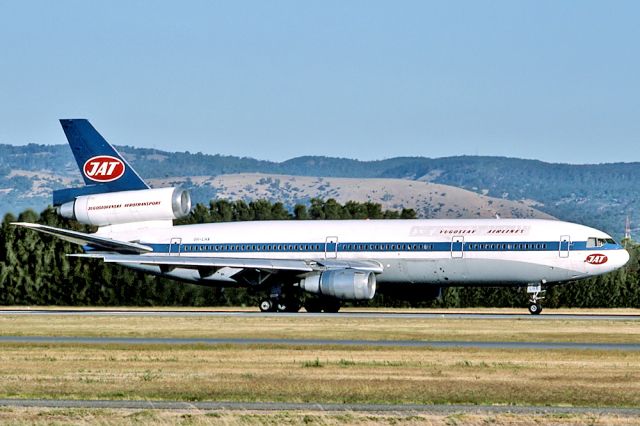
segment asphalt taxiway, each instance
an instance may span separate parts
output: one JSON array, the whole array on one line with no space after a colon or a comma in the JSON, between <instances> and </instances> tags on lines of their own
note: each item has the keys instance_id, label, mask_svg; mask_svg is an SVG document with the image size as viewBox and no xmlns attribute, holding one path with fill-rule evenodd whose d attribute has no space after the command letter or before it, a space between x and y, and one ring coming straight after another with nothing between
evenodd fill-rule
<instances>
[{"instance_id":1,"label":"asphalt taxiway","mask_svg":"<svg viewBox=\"0 0 640 426\"><path fill-rule=\"evenodd\" d=\"M108 309L0 309L0 316L43 315L96 316L175 317L274 317L272 316L339 318L368 318L381 319L385 318L418 319L434 319L438 318L457 319L472 319L512 320L516 319L539 320L574 320L597 321L640 321L640 314L635 315L629 314L578 314L552 313L536 315L529 315L524 309L522 314L516 313L463 313L442 311L428 312L403 312L367 311L328 313L309 313L305 312L293 313L266 313L254 311L204 310L148 310Z\"/></svg>"},{"instance_id":2,"label":"asphalt taxiway","mask_svg":"<svg viewBox=\"0 0 640 426\"><path fill-rule=\"evenodd\" d=\"M95 337L58 336L0 336L0 343L57 344L73 344L96 345L115 344L126 345L259 345L276 346L280 345L309 346L357 346L380 347L408 347L457 348L500 349L561 350L595 350L640 351L640 343L591 343L569 342L517 342L495 341L431 341L409 340L365 340L343 339L298 339L276 338L161 338Z\"/></svg>"},{"instance_id":3,"label":"asphalt taxiway","mask_svg":"<svg viewBox=\"0 0 640 426\"><path fill-rule=\"evenodd\" d=\"M452 404L362 404L312 403L260 402L169 401L163 400L82 400L47 399L0 399L0 406L9 407L70 408L95 409L130 409L159 410L248 411L309 411L342 412L346 411L361 412L433 413L438 414L473 413L498 414L502 413L521 414L584 414L605 415L640 416L640 408L606 407L531 406L505 405L474 405Z\"/></svg>"}]
</instances>

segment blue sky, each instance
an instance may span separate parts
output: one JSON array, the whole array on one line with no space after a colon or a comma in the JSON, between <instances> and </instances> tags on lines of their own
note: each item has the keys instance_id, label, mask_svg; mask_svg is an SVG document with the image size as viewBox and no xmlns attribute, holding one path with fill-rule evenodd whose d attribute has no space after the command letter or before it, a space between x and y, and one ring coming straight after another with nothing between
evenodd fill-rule
<instances>
[{"instance_id":1,"label":"blue sky","mask_svg":"<svg viewBox=\"0 0 640 426\"><path fill-rule=\"evenodd\" d=\"M66 143L57 118L88 118L111 142L166 150L229 154L281 161L299 155L323 155L377 160L398 156L496 155L575 163L640 161L640 1L386 1L235 1L224 2L106 1L1 1L0 6L0 143Z\"/></svg>"}]
</instances>

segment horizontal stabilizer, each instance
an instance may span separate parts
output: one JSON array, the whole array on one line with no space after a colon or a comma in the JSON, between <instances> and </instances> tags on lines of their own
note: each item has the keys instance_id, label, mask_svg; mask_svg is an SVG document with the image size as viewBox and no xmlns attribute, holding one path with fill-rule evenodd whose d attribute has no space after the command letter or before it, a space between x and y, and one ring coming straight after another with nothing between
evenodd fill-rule
<instances>
[{"instance_id":1,"label":"horizontal stabilizer","mask_svg":"<svg viewBox=\"0 0 640 426\"><path fill-rule=\"evenodd\" d=\"M11 225L20 226L43 233L52 235L69 242L85 246L88 245L93 248L124 253L141 253L152 252L153 248L140 244L116 240L104 237L97 236L94 234L90 234L33 223L20 222L16 222Z\"/></svg>"}]
</instances>

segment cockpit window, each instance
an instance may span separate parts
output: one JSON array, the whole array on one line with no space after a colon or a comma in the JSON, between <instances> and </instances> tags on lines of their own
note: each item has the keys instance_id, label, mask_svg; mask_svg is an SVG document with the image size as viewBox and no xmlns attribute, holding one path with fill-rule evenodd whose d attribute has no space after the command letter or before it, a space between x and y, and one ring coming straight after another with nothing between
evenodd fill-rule
<instances>
[{"instance_id":1,"label":"cockpit window","mask_svg":"<svg viewBox=\"0 0 640 426\"><path fill-rule=\"evenodd\" d=\"M588 237L586 247L589 248L601 247L605 245L606 244L617 244L614 239L610 238L604 238Z\"/></svg>"}]
</instances>

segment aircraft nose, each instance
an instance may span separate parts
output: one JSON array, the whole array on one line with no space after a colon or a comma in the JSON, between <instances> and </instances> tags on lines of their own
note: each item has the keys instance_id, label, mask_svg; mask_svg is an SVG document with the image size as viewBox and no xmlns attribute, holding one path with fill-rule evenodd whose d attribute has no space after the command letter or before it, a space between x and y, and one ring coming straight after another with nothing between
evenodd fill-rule
<instances>
[{"instance_id":1,"label":"aircraft nose","mask_svg":"<svg viewBox=\"0 0 640 426\"><path fill-rule=\"evenodd\" d=\"M630 256L627 250L626 249L622 249L624 250L621 250L620 259L620 267L624 266L629 260L630 258Z\"/></svg>"},{"instance_id":2,"label":"aircraft nose","mask_svg":"<svg viewBox=\"0 0 640 426\"><path fill-rule=\"evenodd\" d=\"M610 267L612 271L616 270L622 267L629 261L630 257L629 253L624 249L618 249L613 252L609 258Z\"/></svg>"}]
</instances>

